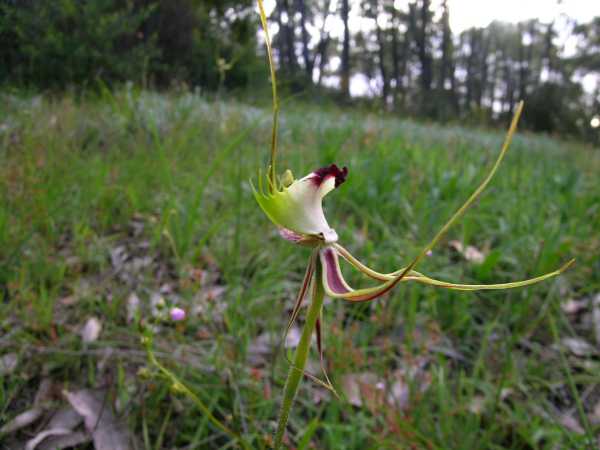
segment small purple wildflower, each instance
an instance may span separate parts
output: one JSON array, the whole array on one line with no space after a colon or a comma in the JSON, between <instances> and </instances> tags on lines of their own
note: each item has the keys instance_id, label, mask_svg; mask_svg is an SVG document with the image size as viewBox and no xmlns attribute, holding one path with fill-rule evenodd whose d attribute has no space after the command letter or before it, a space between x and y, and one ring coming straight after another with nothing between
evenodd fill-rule
<instances>
[{"instance_id":1,"label":"small purple wildflower","mask_svg":"<svg viewBox=\"0 0 600 450\"><path fill-rule=\"evenodd\" d=\"M172 307L170 311L170 316L172 321L177 322L184 320L186 317L186 311L178 307Z\"/></svg>"}]
</instances>

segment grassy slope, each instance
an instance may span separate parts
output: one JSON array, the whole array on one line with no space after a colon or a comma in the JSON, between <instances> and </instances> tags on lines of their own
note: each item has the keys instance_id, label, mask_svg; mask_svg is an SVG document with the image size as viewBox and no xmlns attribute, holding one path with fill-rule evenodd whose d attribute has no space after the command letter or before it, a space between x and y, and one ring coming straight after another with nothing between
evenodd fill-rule
<instances>
[{"instance_id":1,"label":"grassy slope","mask_svg":"<svg viewBox=\"0 0 600 450\"><path fill-rule=\"evenodd\" d=\"M69 386L107 386L144 448L153 446L219 449L229 441L210 427L186 400L173 397L160 380L140 380L135 373L145 362L134 325L126 320L127 297L135 291L143 303L142 316L149 317L149 302L161 292L166 301L197 309L183 327L161 326L158 345L164 358L209 403L217 415L252 438L256 448L263 448L273 426L285 373L285 360L267 352L276 346L309 253L281 241L251 198L247 181L265 164L269 139L269 112L235 103L209 104L194 94L154 95L125 92L87 101L3 98L0 107L0 279L6 295L0 309L0 353L15 351L21 356L18 371L0 381L0 424L26 408L42 375ZM408 284L372 304L354 305L332 302L326 306L326 353L330 374L338 386L359 372L382 382L403 380L413 388L407 408L383 403L374 386L362 385L362 407L337 400L305 381L290 422L292 443L317 424L310 448L328 449L405 448L583 448L585 436L559 425L565 412L584 424L576 409L577 397L587 413L593 409L593 386L600 380L597 360L575 356L554 343L558 339L577 335L594 343L591 324L562 313L560 301L589 297L600 289L599 156L594 150L537 136L518 135L492 187L448 237L485 250L488 256L481 266L460 259L443 243L419 269L438 278L475 282L507 281L542 274L576 255L578 263L568 274L534 287L502 292L458 293ZM380 270L392 270L412 257L474 189L497 154L503 136L498 133L422 124L370 115L285 106L281 123L282 168L289 165L297 176L331 162L350 167L349 181L325 200L329 221L346 247ZM104 325L100 340L84 347L76 332L89 316L98 316ZM151 262L136 268L118 261L119 251L129 261L149 256ZM214 286L228 289L213 301L200 294ZM103 369L96 367L108 348L115 350ZM260 353L256 344L258 335L272 336ZM348 277L356 284L364 281L347 270ZM25 433L5 439L23 439ZM566 369L574 381L567 383Z\"/></svg>"}]
</instances>

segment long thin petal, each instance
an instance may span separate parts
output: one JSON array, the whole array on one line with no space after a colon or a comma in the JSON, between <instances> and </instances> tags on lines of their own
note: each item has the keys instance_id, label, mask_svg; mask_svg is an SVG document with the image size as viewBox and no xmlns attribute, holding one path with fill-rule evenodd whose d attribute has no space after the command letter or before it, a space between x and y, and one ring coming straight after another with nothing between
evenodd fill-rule
<instances>
[{"instance_id":1,"label":"long thin petal","mask_svg":"<svg viewBox=\"0 0 600 450\"><path fill-rule=\"evenodd\" d=\"M284 345L290 330L298 317L302 304L312 280L316 266L318 256L316 249L311 255L300 290L297 295L292 313L289 320L280 345ZM321 363L321 367L326 381L324 381L302 369L303 374L317 384L331 391L339 399L339 395L333 386L328 376L324 366L324 357L322 343L322 312L317 322L315 328L317 340L317 345ZM293 363L285 352L284 353L288 364L295 367Z\"/></svg>"},{"instance_id":2,"label":"long thin petal","mask_svg":"<svg viewBox=\"0 0 600 450\"><path fill-rule=\"evenodd\" d=\"M415 281L420 283L448 289L466 291L489 290L497 290L508 289L532 285L550 278L559 275L568 269L576 261L572 259L556 270L537 277L513 282L490 284L464 284L434 279L414 270L404 277L402 281ZM353 266L365 274L374 279L381 281L390 281L403 272L406 268L402 268L397 271L390 273L381 273L374 270L362 263L346 249L337 243L333 245L340 255Z\"/></svg>"},{"instance_id":3,"label":"long thin petal","mask_svg":"<svg viewBox=\"0 0 600 450\"><path fill-rule=\"evenodd\" d=\"M282 342L285 343L290 330L296 319L299 313L303 300L305 297L311 282L314 273L316 262L317 255L315 251L311 255L300 290L296 298L293 310L290 319L286 328Z\"/></svg>"},{"instance_id":4,"label":"long thin petal","mask_svg":"<svg viewBox=\"0 0 600 450\"><path fill-rule=\"evenodd\" d=\"M488 290L498 290L509 289L526 286L538 283L555 276L559 275L568 269L576 260L572 259L556 270L537 277L513 282L493 284L461 284L438 280L423 275L413 278L414 281L425 284L455 290L467 291Z\"/></svg>"},{"instance_id":5,"label":"long thin petal","mask_svg":"<svg viewBox=\"0 0 600 450\"><path fill-rule=\"evenodd\" d=\"M333 386L329 378L326 370L324 358L323 339L323 315L322 310L320 316L316 322L315 328L317 343L317 348L319 353L320 363L321 370L324 376L329 389L333 392L335 396L339 399L339 395Z\"/></svg>"},{"instance_id":6,"label":"long thin petal","mask_svg":"<svg viewBox=\"0 0 600 450\"><path fill-rule=\"evenodd\" d=\"M518 104L503 144L500 152L495 162L487 176L460 208L454 214L427 245L421 251L406 268L399 270L400 274L399 276L401 280L424 258L428 251L432 249L454 224L458 221L481 194L490 182L497 171L502 161L510 146L513 137L516 131L517 125L523 109L523 100Z\"/></svg>"}]
</instances>

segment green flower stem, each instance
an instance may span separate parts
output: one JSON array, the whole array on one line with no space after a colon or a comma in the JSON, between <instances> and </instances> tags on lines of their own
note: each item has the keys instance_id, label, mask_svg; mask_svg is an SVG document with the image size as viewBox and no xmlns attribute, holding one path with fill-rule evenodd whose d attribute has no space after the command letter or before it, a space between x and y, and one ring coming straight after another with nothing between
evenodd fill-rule
<instances>
[{"instance_id":1,"label":"green flower stem","mask_svg":"<svg viewBox=\"0 0 600 450\"><path fill-rule=\"evenodd\" d=\"M277 185L276 182L276 171L275 167L277 147L278 117L279 107L277 91L277 85L275 67L273 60L272 52L271 41L268 29L268 23L262 0L258 0L259 13L261 22L265 35L265 40L267 51L271 79L273 106L273 123L271 141L271 149L270 162L268 170L268 177L270 181L269 186L269 192L272 193Z\"/></svg>"},{"instance_id":2,"label":"green flower stem","mask_svg":"<svg viewBox=\"0 0 600 450\"><path fill-rule=\"evenodd\" d=\"M152 338L149 336L144 336L141 341L145 346L149 362L158 369L163 376L171 383L171 389L175 392L181 393L188 397L196 406L209 420L215 426L229 436L238 441L239 445L245 450L251 450L250 445L237 433L226 426L213 415L210 409L193 391L180 381L178 377L160 363L155 356L152 347Z\"/></svg>"},{"instance_id":3,"label":"green flower stem","mask_svg":"<svg viewBox=\"0 0 600 450\"><path fill-rule=\"evenodd\" d=\"M321 281L322 271L321 261L317 257L315 274L313 280L312 299L308 311L305 323L299 343L295 353L293 363L290 367L284 390L283 400L279 418L277 431L275 435L274 448L277 450L281 448L283 438L291 409L303 375L309 352L312 334L315 328L317 320L320 316L324 298L324 289Z\"/></svg>"}]
</instances>

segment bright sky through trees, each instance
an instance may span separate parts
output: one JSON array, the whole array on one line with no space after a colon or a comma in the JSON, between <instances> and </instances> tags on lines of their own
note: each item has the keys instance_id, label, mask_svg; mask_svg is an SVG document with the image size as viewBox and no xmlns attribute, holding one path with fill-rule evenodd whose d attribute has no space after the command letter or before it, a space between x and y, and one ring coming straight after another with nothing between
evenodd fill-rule
<instances>
[{"instance_id":1,"label":"bright sky through trees","mask_svg":"<svg viewBox=\"0 0 600 450\"><path fill-rule=\"evenodd\" d=\"M536 18L544 22L548 22L566 17L581 21L587 21L592 17L600 15L600 1L586 0L448 0L450 12L450 21L453 32L458 33L472 27L484 27L494 20L517 23L517 22ZM360 26L359 5L359 0L351 0L351 25ZM341 37L343 27L340 18L331 16L331 34L337 37ZM272 12L277 0L264 0L265 8L268 16ZM395 0L395 5L400 9L405 9L410 0ZM432 7L437 10L441 1L432 1ZM333 0L332 9L337 9L338 0Z\"/></svg>"},{"instance_id":2,"label":"bright sky through trees","mask_svg":"<svg viewBox=\"0 0 600 450\"><path fill-rule=\"evenodd\" d=\"M448 0L450 15L450 25L453 32L457 34L472 27L485 27L495 20L505 22L515 23L533 18L548 23L553 22L559 35L557 43L563 54L570 55L574 53L578 40L571 35L571 26L573 21L584 22L595 16L600 16L600 0ZM360 13L360 0L350 0L351 7L349 21L349 28L354 31L370 31L374 29L374 22ZM353 96L368 95L373 88L362 74L355 74L351 81L351 92ZM343 39L343 24L339 14L331 14L327 19L326 29L333 38ZM596 86L597 76L589 74L579 79L585 90L590 93ZM265 8L268 16L274 10L277 0L264 0ZM397 9L406 10L411 0L394 0ZM336 76L324 78L324 84L337 85L339 81ZM433 11L441 11L441 0L432 0L431 7ZM335 70L339 64L339 58L335 57L330 60L330 68ZM331 11L339 10L339 0L332 0ZM318 39L317 28L311 36L315 44Z\"/></svg>"},{"instance_id":3,"label":"bright sky through trees","mask_svg":"<svg viewBox=\"0 0 600 450\"><path fill-rule=\"evenodd\" d=\"M451 26L454 32L459 32L474 26L480 27L489 25L493 20L505 21L514 23L525 20L537 18L543 22L549 22L560 19L565 16L580 21L586 21L595 16L600 15L600 1L586 0L505 0L501 1L487 0L480 1L466 0L449 0L448 4L451 12L450 19Z\"/></svg>"}]
</instances>

